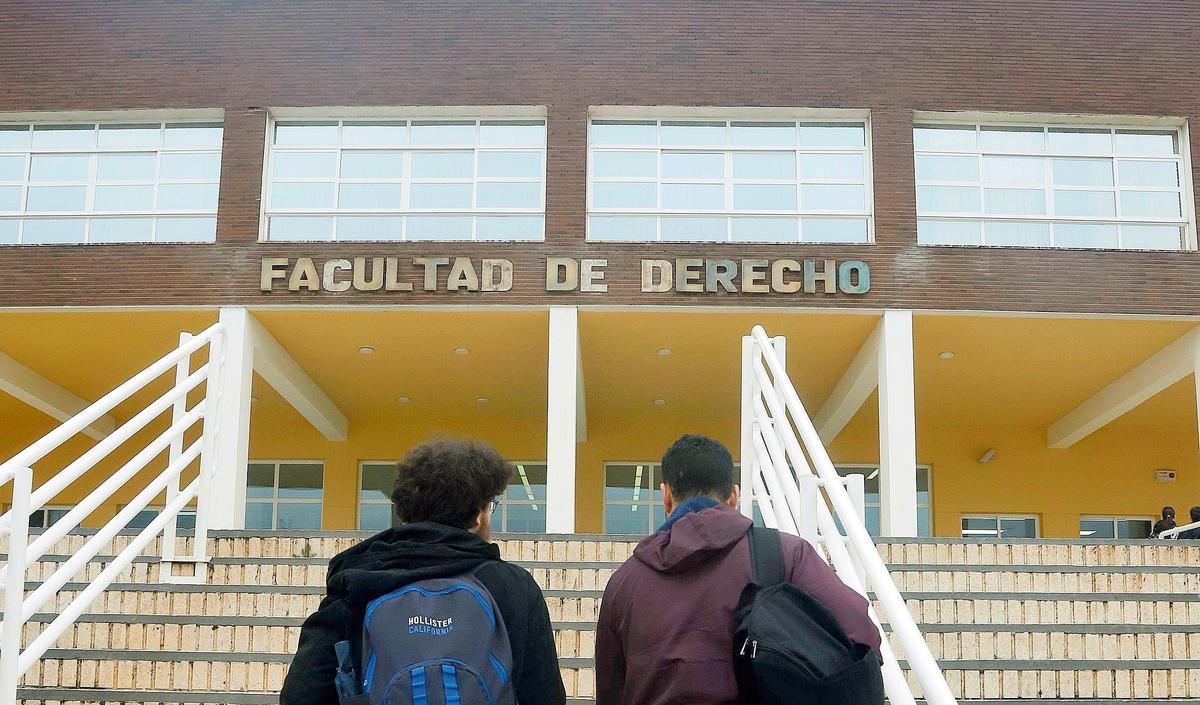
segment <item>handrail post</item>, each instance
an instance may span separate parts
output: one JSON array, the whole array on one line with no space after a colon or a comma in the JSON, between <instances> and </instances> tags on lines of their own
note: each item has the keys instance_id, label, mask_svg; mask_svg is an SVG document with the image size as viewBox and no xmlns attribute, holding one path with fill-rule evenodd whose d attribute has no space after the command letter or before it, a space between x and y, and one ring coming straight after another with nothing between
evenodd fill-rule
<instances>
[{"instance_id":1,"label":"handrail post","mask_svg":"<svg viewBox=\"0 0 1200 705\"><path fill-rule=\"evenodd\" d=\"M176 540L178 524L176 515L169 518L165 524L161 542L161 559L165 564L175 560L177 551ZM180 387L190 373L191 355L189 354L180 360L176 367L175 386ZM186 395L182 395L172 404L171 426L178 424L186 412L187 402ZM179 434L172 441L169 448L169 463L174 463L183 452L183 434ZM179 493L179 476L174 476L168 484L165 495L164 508L170 505ZM183 347L192 337L191 333L184 331L179 334L179 346ZM166 570L170 566L164 566Z\"/></svg>"},{"instance_id":2,"label":"handrail post","mask_svg":"<svg viewBox=\"0 0 1200 705\"><path fill-rule=\"evenodd\" d=\"M755 392L755 377L752 371L756 344L752 336L744 336L742 340L741 353L741 400L740 483L741 495L739 505L742 515L753 519L753 509L757 483L755 482L757 467L756 457L753 440L753 424L754 412L752 404Z\"/></svg>"},{"instance_id":3,"label":"handrail post","mask_svg":"<svg viewBox=\"0 0 1200 705\"><path fill-rule=\"evenodd\" d=\"M818 546L817 516L818 510L820 479L810 474L802 474L799 478L799 487L801 502L798 531L800 537L811 543L814 547Z\"/></svg>"},{"instance_id":4,"label":"handrail post","mask_svg":"<svg viewBox=\"0 0 1200 705\"><path fill-rule=\"evenodd\" d=\"M32 489L32 469L28 467L17 468L13 484L13 499L10 516L14 519L9 531L8 568L5 583L4 619L0 639L0 703L15 703L18 683L20 678L19 664L22 629L25 621L22 617L25 596L26 552L28 548L30 500Z\"/></svg>"},{"instance_id":5,"label":"handrail post","mask_svg":"<svg viewBox=\"0 0 1200 705\"><path fill-rule=\"evenodd\" d=\"M226 368L226 336L225 328L217 329L209 346L209 378L206 387L206 405L203 419L201 453L197 486L196 513L192 551L193 559L197 562L196 571L207 570L198 562L207 560L207 534L212 508L212 485L216 473L215 460L217 441L220 430L220 404Z\"/></svg>"}]
</instances>

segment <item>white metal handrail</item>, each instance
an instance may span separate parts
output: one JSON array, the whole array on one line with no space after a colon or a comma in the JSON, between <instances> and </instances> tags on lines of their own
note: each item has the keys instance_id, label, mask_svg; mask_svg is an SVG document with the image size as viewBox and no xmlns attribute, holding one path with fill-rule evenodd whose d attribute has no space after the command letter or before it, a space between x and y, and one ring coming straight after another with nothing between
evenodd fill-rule
<instances>
[{"instance_id":1,"label":"white metal handrail","mask_svg":"<svg viewBox=\"0 0 1200 705\"><path fill-rule=\"evenodd\" d=\"M1190 524L1183 525L1161 532L1157 537L1161 539L1177 539L1179 534L1185 531L1195 529L1200 529L1200 521L1189 523Z\"/></svg>"},{"instance_id":2,"label":"white metal handrail","mask_svg":"<svg viewBox=\"0 0 1200 705\"><path fill-rule=\"evenodd\" d=\"M175 561L175 527L178 514L192 502L197 503L194 554L183 560L196 564L196 575L179 581L194 582L205 579L207 517L212 508L207 500L213 468L212 457L218 431L216 420L224 347L223 328L217 323L197 335L181 334L179 346L1 465L0 485L12 483L12 508L0 518L0 534L8 535L8 561L0 570L0 580L5 586L4 619L0 629L0 703L14 703L19 680L156 537L163 534L160 581L172 581L169 561ZM31 467L109 411L172 370L176 373L172 387L33 490ZM166 451L170 454L165 467L141 487L135 496L27 595L25 582L29 565L42 557L59 541ZM161 495L166 495L165 506L24 649L20 647L24 624L141 512ZM138 433L169 410L170 424L61 517L30 542L29 517ZM208 346L208 362L191 371L193 354ZM180 490L181 475L199 462L196 477ZM188 409L189 395L203 383L207 383L203 397ZM184 447L185 435L200 425L199 438Z\"/></svg>"},{"instance_id":3,"label":"white metal handrail","mask_svg":"<svg viewBox=\"0 0 1200 705\"><path fill-rule=\"evenodd\" d=\"M865 597L872 591L929 705L957 705L955 699L865 526L862 513L861 484L851 492L837 471L787 374L783 338L770 338L762 327L757 325L743 341L742 380L742 486L754 488L753 495L745 494L741 510L749 515L754 501L758 502L766 525L794 532L801 527L815 527L817 543L827 551L831 563L845 583ZM916 699L881 628L885 689L892 705L912 705ZM871 606L871 616L878 626L880 620ZM835 515L845 533L839 531Z\"/></svg>"}]
</instances>

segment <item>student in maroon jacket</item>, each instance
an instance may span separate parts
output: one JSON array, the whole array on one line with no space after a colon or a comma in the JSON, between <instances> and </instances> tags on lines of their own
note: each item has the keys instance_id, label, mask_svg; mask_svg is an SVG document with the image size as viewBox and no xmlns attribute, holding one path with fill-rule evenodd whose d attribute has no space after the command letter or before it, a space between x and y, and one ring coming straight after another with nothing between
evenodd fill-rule
<instances>
[{"instance_id":1,"label":"student in maroon jacket","mask_svg":"<svg viewBox=\"0 0 1200 705\"><path fill-rule=\"evenodd\" d=\"M608 581L599 616L596 651L597 705L735 705L739 702L732 663L733 615L744 587L751 579L751 564L746 534L752 522L737 511L738 486L733 483L733 460L724 446L708 437L686 434L669 449L662 461L664 505L669 519L657 532L640 542L633 555ZM881 634L867 614L868 601L844 584L806 541L786 534L781 536L789 579L825 605L836 617L852 640L879 649Z\"/></svg>"}]
</instances>

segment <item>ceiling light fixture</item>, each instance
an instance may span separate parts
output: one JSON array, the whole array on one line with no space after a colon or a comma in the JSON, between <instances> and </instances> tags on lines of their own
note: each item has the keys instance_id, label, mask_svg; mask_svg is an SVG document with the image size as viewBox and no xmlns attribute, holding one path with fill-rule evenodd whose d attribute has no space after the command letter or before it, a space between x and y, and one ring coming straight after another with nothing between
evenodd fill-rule
<instances>
[{"instance_id":1,"label":"ceiling light fixture","mask_svg":"<svg viewBox=\"0 0 1200 705\"><path fill-rule=\"evenodd\" d=\"M655 399L654 401L653 399L653 404L657 406L662 406L666 404L666 400L664 399Z\"/></svg>"},{"instance_id":2,"label":"ceiling light fixture","mask_svg":"<svg viewBox=\"0 0 1200 705\"><path fill-rule=\"evenodd\" d=\"M478 404L486 404L490 401L489 398L485 397L479 397L475 399Z\"/></svg>"},{"instance_id":3,"label":"ceiling light fixture","mask_svg":"<svg viewBox=\"0 0 1200 705\"><path fill-rule=\"evenodd\" d=\"M947 360L951 359L955 357L955 353L952 351L944 351L939 354L939 359Z\"/></svg>"},{"instance_id":4,"label":"ceiling light fixture","mask_svg":"<svg viewBox=\"0 0 1200 705\"><path fill-rule=\"evenodd\" d=\"M458 347L453 350L453 352L458 355L466 355L470 352L468 348L464 347Z\"/></svg>"},{"instance_id":5,"label":"ceiling light fixture","mask_svg":"<svg viewBox=\"0 0 1200 705\"><path fill-rule=\"evenodd\" d=\"M408 396L399 396L397 400L399 403L404 404L410 403L413 400Z\"/></svg>"},{"instance_id":6,"label":"ceiling light fixture","mask_svg":"<svg viewBox=\"0 0 1200 705\"><path fill-rule=\"evenodd\" d=\"M979 464L985 464L989 462L995 458L997 454L995 448L989 448L982 454L978 460Z\"/></svg>"},{"instance_id":7,"label":"ceiling light fixture","mask_svg":"<svg viewBox=\"0 0 1200 705\"><path fill-rule=\"evenodd\" d=\"M661 356L667 356L671 355L673 351L669 348L664 348L657 349L657 354Z\"/></svg>"},{"instance_id":8,"label":"ceiling light fixture","mask_svg":"<svg viewBox=\"0 0 1200 705\"><path fill-rule=\"evenodd\" d=\"M375 350L373 347L367 346L363 346L358 349L359 354L368 355L374 354Z\"/></svg>"}]
</instances>

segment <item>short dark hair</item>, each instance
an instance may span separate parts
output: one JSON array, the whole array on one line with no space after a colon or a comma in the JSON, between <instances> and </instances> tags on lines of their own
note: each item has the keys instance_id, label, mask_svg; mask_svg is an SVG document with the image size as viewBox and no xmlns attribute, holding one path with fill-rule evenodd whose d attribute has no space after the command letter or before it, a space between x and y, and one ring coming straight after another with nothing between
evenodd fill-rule
<instances>
[{"instance_id":1,"label":"short dark hair","mask_svg":"<svg viewBox=\"0 0 1200 705\"><path fill-rule=\"evenodd\" d=\"M678 502L697 496L712 496L719 499L726 499L731 496L733 484L733 462L730 452L718 441L702 435L687 434L681 437L669 448L662 460L663 480L669 488L674 499Z\"/></svg>"},{"instance_id":2,"label":"short dark hair","mask_svg":"<svg viewBox=\"0 0 1200 705\"><path fill-rule=\"evenodd\" d=\"M1192 522L1200 521L1200 506L1193 506L1190 510L1190 515Z\"/></svg>"},{"instance_id":3,"label":"short dark hair","mask_svg":"<svg viewBox=\"0 0 1200 705\"><path fill-rule=\"evenodd\" d=\"M509 481L511 466L493 447L486 443L456 439L437 439L415 446L397 464L397 475L391 498L398 516L405 522L433 522L467 530L488 503L504 491Z\"/></svg>"}]
</instances>

